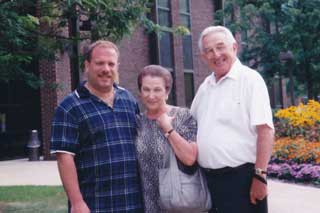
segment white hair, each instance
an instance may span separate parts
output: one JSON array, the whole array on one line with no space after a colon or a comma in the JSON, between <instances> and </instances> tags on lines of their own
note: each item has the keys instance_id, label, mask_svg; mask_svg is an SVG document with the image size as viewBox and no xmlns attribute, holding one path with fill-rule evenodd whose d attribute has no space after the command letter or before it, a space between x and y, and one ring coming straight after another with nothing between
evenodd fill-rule
<instances>
[{"instance_id":1,"label":"white hair","mask_svg":"<svg viewBox=\"0 0 320 213\"><path fill-rule=\"evenodd\" d=\"M203 43L203 38L209 34L214 33L218 33L220 32L225 34L227 41L228 42L232 44L235 43L237 43L233 35L229 29L223 26L210 26L206 28L205 28L200 35L200 37L198 42L198 46L201 53L203 53L203 46L202 41Z\"/></svg>"}]
</instances>

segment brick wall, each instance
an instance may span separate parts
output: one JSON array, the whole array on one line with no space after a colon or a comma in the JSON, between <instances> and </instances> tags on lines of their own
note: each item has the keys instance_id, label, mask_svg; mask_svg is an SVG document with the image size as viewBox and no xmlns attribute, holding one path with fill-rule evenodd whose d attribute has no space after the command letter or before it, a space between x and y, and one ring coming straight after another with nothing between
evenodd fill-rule
<instances>
[{"instance_id":1,"label":"brick wall","mask_svg":"<svg viewBox=\"0 0 320 213\"><path fill-rule=\"evenodd\" d=\"M41 119L43 148L45 159L50 159L49 149L49 145L51 130L51 123L54 110L57 105L71 90L71 78L70 63L68 55L66 53L59 56L59 60L54 62L48 61L41 61L39 69L41 77L49 84L41 89ZM138 28L131 36L124 39L118 44L120 52L120 65L119 69L120 85L131 91L139 101L137 83L137 76L139 71L145 66L151 64L150 45L150 35L146 34L143 28ZM213 4L211 0L205 0L197 1L191 0L191 7L192 41L194 73L195 86L196 90L203 80L210 72L205 64L201 61L197 43L201 32L207 26L212 25L213 19ZM174 56L174 63L176 91L177 105L181 106L185 106L184 82L183 55L182 40L180 36L175 36L173 40L174 48L173 54ZM180 24L179 15L179 0L171 0L172 18L173 27ZM59 89L55 90L48 86L58 83Z\"/></svg>"},{"instance_id":2,"label":"brick wall","mask_svg":"<svg viewBox=\"0 0 320 213\"><path fill-rule=\"evenodd\" d=\"M192 28L192 41L194 60L193 59L194 69L194 74L195 88L198 89L198 88L202 82L211 72L201 58L200 52L198 48L198 41L202 30L211 25L213 25L213 16L214 12L213 1L209 0L202 0L200 1L191 1L191 6Z\"/></svg>"},{"instance_id":3,"label":"brick wall","mask_svg":"<svg viewBox=\"0 0 320 213\"><path fill-rule=\"evenodd\" d=\"M57 97L57 104L62 101L64 97L70 93L72 89L71 88L71 80L70 59L67 52L64 53L59 55L59 59L60 60L56 61L56 75L57 91L56 89Z\"/></svg>"},{"instance_id":4,"label":"brick wall","mask_svg":"<svg viewBox=\"0 0 320 213\"><path fill-rule=\"evenodd\" d=\"M151 63L150 48L150 42L149 35L146 34L142 28L138 28L136 32L129 38L124 39L119 45L120 53L120 67L119 71L120 77L120 85L132 91L135 96L138 97L138 92L136 80L138 72L145 66ZM211 73L205 64L201 61L197 43L198 43L199 36L202 30L213 23L213 3L209 0L203 0L199 1L191 1L191 8L192 40L193 44L192 44L194 59L193 57L195 86L196 90L200 84L207 75ZM183 61L183 49L181 36L174 36L173 40L174 50L173 49L174 62L176 93L176 101L178 106L185 106L184 78ZM172 22L173 26L177 26L180 25L179 14L179 0L171 0Z\"/></svg>"},{"instance_id":5,"label":"brick wall","mask_svg":"<svg viewBox=\"0 0 320 213\"><path fill-rule=\"evenodd\" d=\"M55 108L60 101L71 91L71 85L70 62L69 57L67 53L56 55L59 60L55 61L50 61L44 60L40 61L39 66L39 70L41 78L47 83L40 90L41 114L41 118L43 150L43 154L45 159L47 160L51 158L49 151L51 131L51 124Z\"/></svg>"},{"instance_id":6,"label":"brick wall","mask_svg":"<svg viewBox=\"0 0 320 213\"><path fill-rule=\"evenodd\" d=\"M43 154L45 159L49 159L49 146L50 134L51 134L50 130L52 115L54 111L54 107L56 106L57 99L57 95L55 91L49 86L53 84L54 84L56 79L55 74L56 69L55 68L55 62L53 61L41 60L39 63L39 68L40 76L46 83L40 90L41 115L41 126L43 149Z\"/></svg>"},{"instance_id":7,"label":"brick wall","mask_svg":"<svg viewBox=\"0 0 320 213\"><path fill-rule=\"evenodd\" d=\"M120 65L119 70L120 86L124 87L132 92L138 100L138 95L137 78L139 71L145 66L150 64L149 43L148 34L146 34L142 28L138 28L133 34L130 38L123 39L119 45L120 57Z\"/></svg>"},{"instance_id":8,"label":"brick wall","mask_svg":"<svg viewBox=\"0 0 320 213\"><path fill-rule=\"evenodd\" d=\"M184 73L183 54L183 50L182 37L178 35L174 36L173 37L173 46L174 44L173 53L174 68L175 74L175 84L176 104L179 106L185 106L185 100L184 79ZM179 1L177 0L173 0L175 1L171 1L172 21L172 26L175 27L180 25L179 3Z\"/></svg>"}]
</instances>

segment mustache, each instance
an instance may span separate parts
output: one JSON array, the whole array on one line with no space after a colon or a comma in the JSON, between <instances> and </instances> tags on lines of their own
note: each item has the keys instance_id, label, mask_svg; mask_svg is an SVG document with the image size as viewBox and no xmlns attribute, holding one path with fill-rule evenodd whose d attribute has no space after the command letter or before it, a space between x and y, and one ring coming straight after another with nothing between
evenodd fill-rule
<instances>
[{"instance_id":1,"label":"mustache","mask_svg":"<svg viewBox=\"0 0 320 213\"><path fill-rule=\"evenodd\" d=\"M111 78L115 83L119 84L119 76L118 72L110 72L112 73L108 72L102 72L99 76L103 77L106 76Z\"/></svg>"}]
</instances>

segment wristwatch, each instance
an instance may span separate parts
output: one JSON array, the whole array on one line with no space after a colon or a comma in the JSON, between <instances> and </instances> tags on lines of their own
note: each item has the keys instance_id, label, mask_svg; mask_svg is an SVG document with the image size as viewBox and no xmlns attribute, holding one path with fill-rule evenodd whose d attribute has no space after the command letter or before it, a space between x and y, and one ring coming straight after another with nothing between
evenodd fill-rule
<instances>
[{"instance_id":1,"label":"wristwatch","mask_svg":"<svg viewBox=\"0 0 320 213\"><path fill-rule=\"evenodd\" d=\"M167 139L174 130L173 128L171 129L167 132L166 131L165 136Z\"/></svg>"},{"instance_id":2,"label":"wristwatch","mask_svg":"<svg viewBox=\"0 0 320 213\"><path fill-rule=\"evenodd\" d=\"M268 173L264 170L260 168L256 168L255 167L254 172L256 175L260 175L260 176L264 174L266 174Z\"/></svg>"}]
</instances>

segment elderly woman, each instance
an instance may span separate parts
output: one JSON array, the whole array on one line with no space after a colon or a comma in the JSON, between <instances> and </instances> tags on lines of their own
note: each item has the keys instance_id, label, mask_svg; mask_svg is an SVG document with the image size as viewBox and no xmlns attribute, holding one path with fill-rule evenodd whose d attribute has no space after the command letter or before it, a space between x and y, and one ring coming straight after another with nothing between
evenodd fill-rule
<instances>
[{"instance_id":1,"label":"elderly woman","mask_svg":"<svg viewBox=\"0 0 320 213\"><path fill-rule=\"evenodd\" d=\"M136 143L137 153L140 169L140 173L143 190L145 212L150 213L167 212L159 207L159 189L158 170L163 167L164 162L168 162L170 147L172 148L178 160L180 168L193 168L188 166L194 165L197 157L197 147L195 142L196 138L196 121L192 118L188 109L171 106L166 103L169 95L172 83L172 78L170 72L161 66L155 65L150 65L143 68L138 77L138 84L141 100L146 110L145 112L141 114L138 120L139 123L138 136Z\"/></svg>"}]
</instances>

